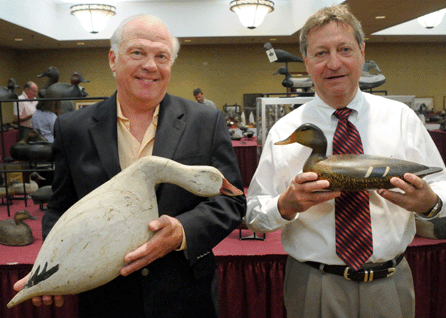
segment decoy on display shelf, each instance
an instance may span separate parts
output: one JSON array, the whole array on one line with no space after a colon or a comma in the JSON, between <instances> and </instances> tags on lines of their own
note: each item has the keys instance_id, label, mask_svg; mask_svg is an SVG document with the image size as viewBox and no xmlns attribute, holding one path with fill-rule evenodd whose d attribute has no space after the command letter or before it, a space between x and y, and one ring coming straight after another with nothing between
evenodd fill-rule
<instances>
[{"instance_id":1,"label":"decoy on display shelf","mask_svg":"<svg viewBox=\"0 0 446 318\"><path fill-rule=\"evenodd\" d=\"M360 89L363 90L371 89L379 86L385 83L386 79L384 75L381 72L381 71L376 63L372 60L367 60L364 64L359 82Z\"/></svg>"},{"instance_id":2,"label":"decoy on display shelf","mask_svg":"<svg viewBox=\"0 0 446 318\"><path fill-rule=\"evenodd\" d=\"M294 55L286 51L278 49L274 49L272 45L268 42L267 41L262 49L263 50L267 50L265 51L273 50L277 58L278 59L273 62L280 63L285 63L286 65L286 69L288 69L288 63L291 62L298 62L302 63L304 62L302 58L300 56ZM273 54L268 52L267 52L267 54Z\"/></svg>"},{"instance_id":3,"label":"decoy on display shelf","mask_svg":"<svg viewBox=\"0 0 446 318\"><path fill-rule=\"evenodd\" d=\"M82 74L78 72L74 72L71 77L71 84L65 83L55 83L49 86L45 91L45 95L51 91L51 96L56 96L62 98L66 98L85 97L89 95L83 87L79 86L80 83L85 83L90 82L83 78ZM61 103L61 114L75 110L74 104L71 100L63 100Z\"/></svg>"},{"instance_id":4,"label":"decoy on display shelf","mask_svg":"<svg viewBox=\"0 0 446 318\"><path fill-rule=\"evenodd\" d=\"M13 182L15 183L11 184L10 188L14 193L15 194L31 194L35 192L39 189L39 185L38 184L35 180L46 180L36 172L34 172L30 174L29 179L29 183L17 182Z\"/></svg>"},{"instance_id":5,"label":"decoy on display shelf","mask_svg":"<svg viewBox=\"0 0 446 318\"><path fill-rule=\"evenodd\" d=\"M8 80L7 87L0 87L0 100L14 99L18 99L18 96L16 92L15 93L15 89L20 87L21 86L17 85L17 82L15 78L11 78Z\"/></svg>"},{"instance_id":6,"label":"decoy on display shelf","mask_svg":"<svg viewBox=\"0 0 446 318\"><path fill-rule=\"evenodd\" d=\"M39 96L40 98L44 98L47 87L48 88L59 81L59 72L57 68L53 66L50 66L46 71L42 73L37 76L38 78L43 77L48 77L48 79L46 83L43 87L39 92Z\"/></svg>"},{"instance_id":7,"label":"decoy on display shelf","mask_svg":"<svg viewBox=\"0 0 446 318\"><path fill-rule=\"evenodd\" d=\"M285 75L285 79L282 82L282 86L289 88L294 88L301 89L306 92L310 90L313 85L312 79L308 76L299 78L297 77L292 77L291 73L288 71L286 67L280 67L279 70L273 75Z\"/></svg>"},{"instance_id":8,"label":"decoy on display shelf","mask_svg":"<svg viewBox=\"0 0 446 318\"><path fill-rule=\"evenodd\" d=\"M49 199L53 192L52 190L52 186L50 185L46 185L42 187L41 187L34 192L30 195L32 200L34 204L39 204L40 210L44 210L43 204L47 203Z\"/></svg>"},{"instance_id":9,"label":"decoy on display shelf","mask_svg":"<svg viewBox=\"0 0 446 318\"><path fill-rule=\"evenodd\" d=\"M31 229L28 224L22 221L27 219L36 220L38 219L25 210L20 210L15 213L14 219L9 219L0 221L0 244L4 245L13 246L22 246L31 244L33 241L33 235Z\"/></svg>"},{"instance_id":10,"label":"decoy on display shelf","mask_svg":"<svg viewBox=\"0 0 446 318\"><path fill-rule=\"evenodd\" d=\"M45 137L43 137L37 129L30 129L24 138L10 148L10 152L11 156L14 160L21 161L28 161L35 162L39 161L44 162L50 162L54 160L52 148L52 143L47 141Z\"/></svg>"},{"instance_id":11,"label":"decoy on display shelf","mask_svg":"<svg viewBox=\"0 0 446 318\"><path fill-rule=\"evenodd\" d=\"M221 194L231 196L243 195L242 191L236 188L226 180L219 170L213 167L184 165L168 159L154 156L142 158L81 199L63 214L56 223L45 240L39 252L26 284L7 305L9 308L37 295L56 295L77 294L103 285L120 275L120 269L125 265L124 257L127 253L136 249L152 237L153 233L148 229L148 224L165 212L158 209L155 185L161 183L169 183L177 185L201 197L211 197Z\"/></svg>"},{"instance_id":12,"label":"decoy on display shelf","mask_svg":"<svg viewBox=\"0 0 446 318\"><path fill-rule=\"evenodd\" d=\"M298 143L309 148L313 149L309 157L304 164L303 171L307 172L311 171L317 173L320 180L329 180L330 186L325 190L358 191L376 189L389 189L394 187L390 184L390 178L395 177L402 178L405 173L413 173L421 178L427 175L439 172L443 170L442 168L433 167L429 167L416 163L403 160L380 156L351 154L326 156L327 144L327 140L321 129L311 123L307 123L300 126L285 140L275 143L275 145L284 145L294 143Z\"/></svg>"}]
</instances>

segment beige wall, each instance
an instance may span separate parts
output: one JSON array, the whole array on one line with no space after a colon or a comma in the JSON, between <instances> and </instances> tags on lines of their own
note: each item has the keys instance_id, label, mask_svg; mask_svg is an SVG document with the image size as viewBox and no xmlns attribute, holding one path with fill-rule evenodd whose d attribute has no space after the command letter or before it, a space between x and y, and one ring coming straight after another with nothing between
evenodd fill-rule
<instances>
[{"instance_id":1,"label":"beige wall","mask_svg":"<svg viewBox=\"0 0 446 318\"><path fill-rule=\"evenodd\" d=\"M192 90L198 87L202 88L208 98L214 101L221 110L225 103L243 105L243 93L284 93L285 89L281 84L283 76L274 74L282 64L278 63L270 63L260 45L248 45L200 46L183 46L173 67L173 72L169 89L169 93L193 100ZM385 84L375 89L386 90L389 95L415 95L419 97L433 96L436 110L443 110L443 99L446 94L446 45L439 43L372 43L366 45L366 59L373 59L378 65L387 79ZM0 49L0 74L2 78L0 85L5 87L9 77L16 77L21 87L28 80L33 79L41 89L45 83L47 78L36 78L36 76L52 65L58 68L60 75L60 82L69 82L72 72L79 71L91 82L83 85L90 96L109 96L115 91L115 80L108 66L108 48L92 49L31 50L19 51ZM274 46L294 54L299 54L298 45L284 44L277 44ZM301 63L289 63L289 70L295 72L305 72L305 66ZM10 107L4 107L4 122L12 121Z\"/></svg>"}]
</instances>

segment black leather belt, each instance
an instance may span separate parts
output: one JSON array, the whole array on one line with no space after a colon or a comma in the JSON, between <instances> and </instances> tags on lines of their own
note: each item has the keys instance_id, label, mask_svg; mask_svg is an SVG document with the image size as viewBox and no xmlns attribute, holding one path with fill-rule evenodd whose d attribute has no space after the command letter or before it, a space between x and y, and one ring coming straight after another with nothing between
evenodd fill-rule
<instances>
[{"instance_id":1,"label":"black leather belt","mask_svg":"<svg viewBox=\"0 0 446 318\"><path fill-rule=\"evenodd\" d=\"M404 252L394 259L387 262L374 265L372 264L366 264L365 267L358 271L354 271L347 266L337 265L328 265L320 263L314 262L309 261L305 263L323 272L341 276L348 280L370 282L376 279L384 278L392 276L396 271L396 267L401 261L404 257Z\"/></svg>"}]
</instances>

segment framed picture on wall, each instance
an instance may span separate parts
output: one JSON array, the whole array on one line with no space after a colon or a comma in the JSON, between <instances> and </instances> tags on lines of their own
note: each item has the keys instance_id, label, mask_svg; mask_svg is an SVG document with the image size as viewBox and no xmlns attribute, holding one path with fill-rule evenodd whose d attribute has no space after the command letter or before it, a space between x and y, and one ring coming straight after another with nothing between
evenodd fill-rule
<instances>
[{"instance_id":1,"label":"framed picture on wall","mask_svg":"<svg viewBox=\"0 0 446 318\"><path fill-rule=\"evenodd\" d=\"M433 97L422 97L418 98L415 98L414 101L414 109L415 111L424 110L424 111L428 110L430 111L434 109L434 102Z\"/></svg>"}]
</instances>

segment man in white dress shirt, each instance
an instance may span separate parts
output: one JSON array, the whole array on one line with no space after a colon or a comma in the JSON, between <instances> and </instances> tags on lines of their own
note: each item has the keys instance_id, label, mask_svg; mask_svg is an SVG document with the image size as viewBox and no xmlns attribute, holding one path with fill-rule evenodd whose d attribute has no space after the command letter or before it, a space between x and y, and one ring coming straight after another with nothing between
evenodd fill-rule
<instances>
[{"instance_id":1,"label":"man in white dress shirt","mask_svg":"<svg viewBox=\"0 0 446 318\"><path fill-rule=\"evenodd\" d=\"M22 101L15 104L13 109L14 117L14 122L18 122L20 115L20 126L32 127L31 119L34 112L35 112L38 101ZM38 91L38 87L33 81L28 81L24 86L22 94L17 99L35 99L37 95ZM17 105L18 104L19 111L17 114Z\"/></svg>"},{"instance_id":2,"label":"man in white dress shirt","mask_svg":"<svg viewBox=\"0 0 446 318\"><path fill-rule=\"evenodd\" d=\"M300 45L306 68L314 83L316 92L315 98L279 120L269 131L256 172L249 187L246 225L255 232L267 232L282 229L282 244L289 255L287 264L284 288L284 296L288 317L414 317L415 299L412 274L403 254L415 236L415 214L428 218L446 215L442 203L446 198L446 174L442 172L421 179L413 174L406 173L403 179L392 177L391 182L395 189L387 190L368 191L373 242L373 252L360 270L354 271L336 254L335 213L335 198L341 195L341 191L319 191L329 186L329 181L319 180L315 172L302 172L303 164L310 153L310 149L299 144L285 145L273 145L278 141L286 139L300 124L311 123L323 130L328 142L327 155L331 155L333 150L332 142L338 121L334 114L335 110L347 107L353 110L348 120L355 125L361 137L365 154L391 157L444 168L444 163L435 145L427 131L414 112L404 104L381 97L361 92L359 88L359 80L365 60L365 49L364 36L360 23L349 11L348 6L340 5L322 9L311 17L301 31Z\"/></svg>"}]
</instances>

